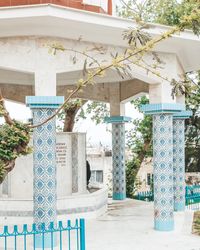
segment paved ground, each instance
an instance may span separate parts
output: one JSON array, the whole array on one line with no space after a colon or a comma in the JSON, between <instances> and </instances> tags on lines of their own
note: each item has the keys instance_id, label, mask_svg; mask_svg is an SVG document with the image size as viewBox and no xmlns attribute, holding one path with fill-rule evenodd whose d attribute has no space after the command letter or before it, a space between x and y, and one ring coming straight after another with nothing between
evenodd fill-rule
<instances>
[{"instance_id":1,"label":"paved ground","mask_svg":"<svg viewBox=\"0 0 200 250\"><path fill-rule=\"evenodd\" d=\"M175 220L176 224L175 232L157 232L153 230L153 204L134 200L127 200L124 202L114 202L109 205L109 209L106 215L102 216L96 220L89 220L85 222L87 227L86 231L87 245L86 250L166 250L164 249L173 250L200 250L200 237L192 235L190 234L191 229L192 213L188 212L176 214Z\"/></svg>"}]
</instances>

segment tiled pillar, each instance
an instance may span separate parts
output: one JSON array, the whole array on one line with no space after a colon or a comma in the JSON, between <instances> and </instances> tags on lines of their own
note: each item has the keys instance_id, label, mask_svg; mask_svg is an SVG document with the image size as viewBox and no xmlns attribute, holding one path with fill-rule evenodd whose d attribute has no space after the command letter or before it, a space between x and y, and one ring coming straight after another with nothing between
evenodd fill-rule
<instances>
[{"instance_id":1,"label":"tiled pillar","mask_svg":"<svg viewBox=\"0 0 200 250\"><path fill-rule=\"evenodd\" d=\"M124 123L113 123L112 126L112 151L113 171L113 199L116 200L122 200L126 198L126 187L125 166L125 127Z\"/></svg>"},{"instance_id":2,"label":"tiled pillar","mask_svg":"<svg viewBox=\"0 0 200 250\"><path fill-rule=\"evenodd\" d=\"M113 199L116 200L124 200L126 197L126 183L125 162L125 122L131 121L130 120L130 118L123 116L114 116L110 117L106 117L105 121L108 123L112 123L112 152L113 172Z\"/></svg>"},{"instance_id":3,"label":"tiled pillar","mask_svg":"<svg viewBox=\"0 0 200 250\"><path fill-rule=\"evenodd\" d=\"M167 103L162 103L160 104L153 104L143 105L140 109L146 113L144 114L149 114L153 115L153 156L154 178L154 226L155 230L160 231L172 231L174 228L174 217L173 213L174 209L173 181L173 113L179 112L184 109L184 105L179 104Z\"/></svg>"},{"instance_id":4,"label":"tiled pillar","mask_svg":"<svg viewBox=\"0 0 200 250\"><path fill-rule=\"evenodd\" d=\"M177 211L184 211L185 209L185 119L189 118L192 112L188 111L183 111L174 115L173 124L173 167L174 189L174 210Z\"/></svg>"},{"instance_id":5,"label":"tiled pillar","mask_svg":"<svg viewBox=\"0 0 200 250\"><path fill-rule=\"evenodd\" d=\"M156 230L172 230L174 226L173 209L174 211L173 192L173 122L172 124L173 118L173 114L159 114L157 115L153 115L153 155L154 177L154 226Z\"/></svg>"},{"instance_id":6,"label":"tiled pillar","mask_svg":"<svg viewBox=\"0 0 200 250\"><path fill-rule=\"evenodd\" d=\"M39 229L42 222L47 226L52 222L56 222L56 205L57 201L56 182L56 122L55 117L48 122L43 125L38 127L34 129L33 134L33 174L34 172L33 186L34 218L34 222ZM32 109L33 115L33 125L39 124L43 121L52 116L58 106L64 102L63 97L39 96L29 96L26 100L27 105ZM49 248L51 243L50 234L46 235L44 240L45 248ZM42 237L38 236L36 239L36 247L41 249L42 245Z\"/></svg>"}]
</instances>

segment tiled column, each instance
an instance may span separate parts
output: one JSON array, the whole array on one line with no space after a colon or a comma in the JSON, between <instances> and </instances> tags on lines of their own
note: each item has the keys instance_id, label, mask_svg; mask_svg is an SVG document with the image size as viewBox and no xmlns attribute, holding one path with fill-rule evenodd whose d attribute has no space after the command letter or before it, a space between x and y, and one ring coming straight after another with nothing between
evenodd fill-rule
<instances>
[{"instance_id":1,"label":"tiled column","mask_svg":"<svg viewBox=\"0 0 200 250\"><path fill-rule=\"evenodd\" d=\"M122 116L114 116L110 117L106 117L105 121L108 123L112 123L112 152L113 172L113 199L116 200L124 200L126 197L126 183L125 162L125 122L131 121L130 120L130 118Z\"/></svg>"},{"instance_id":2,"label":"tiled column","mask_svg":"<svg viewBox=\"0 0 200 250\"><path fill-rule=\"evenodd\" d=\"M173 133L172 135L173 127L172 121L174 116L171 114L159 114L157 115L153 115L153 155L154 177L154 217L155 215L154 225L156 230L172 230L174 226L173 209L174 209L173 194Z\"/></svg>"},{"instance_id":3,"label":"tiled column","mask_svg":"<svg viewBox=\"0 0 200 250\"><path fill-rule=\"evenodd\" d=\"M155 230L162 231L170 231L174 229L174 218L173 214L174 208L173 181L173 114L180 111L185 108L183 105L170 103L164 104L150 104L142 106L141 110L148 114L153 114L153 156L154 178L154 226Z\"/></svg>"},{"instance_id":4,"label":"tiled column","mask_svg":"<svg viewBox=\"0 0 200 250\"><path fill-rule=\"evenodd\" d=\"M57 201L56 182L56 122L55 117L48 122L43 125L38 127L34 129L33 134L33 171L34 175L33 184L34 221L39 229L42 222L47 226L52 222L56 222L56 205ZM33 113L33 125L39 124L43 121L52 116L58 106L64 102L63 97L37 96L30 96L32 97L27 97L26 102L28 106L32 109ZM44 240L45 248L50 247L51 242L50 235L46 235ZM36 247L41 249L42 245L42 237L38 236L36 239Z\"/></svg>"},{"instance_id":5,"label":"tiled column","mask_svg":"<svg viewBox=\"0 0 200 250\"><path fill-rule=\"evenodd\" d=\"M189 118L192 112L188 111L183 111L174 115L173 124L173 167L174 189L174 210L177 211L184 211L185 209L185 119Z\"/></svg>"},{"instance_id":6,"label":"tiled column","mask_svg":"<svg viewBox=\"0 0 200 250\"><path fill-rule=\"evenodd\" d=\"M125 165L125 127L124 123L113 123L112 126L112 152L113 172L113 199L116 200L122 200L126 198L126 186Z\"/></svg>"}]
</instances>

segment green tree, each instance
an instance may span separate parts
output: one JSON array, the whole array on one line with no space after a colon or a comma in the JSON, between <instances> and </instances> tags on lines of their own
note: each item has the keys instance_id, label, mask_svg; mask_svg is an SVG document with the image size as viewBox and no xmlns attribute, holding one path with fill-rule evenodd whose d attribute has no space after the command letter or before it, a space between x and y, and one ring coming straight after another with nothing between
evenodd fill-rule
<instances>
[{"instance_id":1,"label":"green tree","mask_svg":"<svg viewBox=\"0 0 200 250\"><path fill-rule=\"evenodd\" d=\"M193 91L189 94L187 95L186 100L186 105L188 109L192 110L192 116L190 119L186 120L186 152L185 150L186 156L186 171L189 172L200 172L200 93L199 89L200 85L200 71L196 73L192 73L192 76L194 80L198 86L198 88Z\"/></svg>"},{"instance_id":2,"label":"green tree","mask_svg":"<svg viewBox=\"0 0 200 250\"><path fill-rule=\"evenodd\" d=\"M119 10L118 11L119 15L127 18L134 19L139 21L156 23L160 24L173 26L176 25L180 25L183 16L188 15L196 8L199 8L199 1L197 0L164 0L166 1L160 0L120 0L121 4L122 2L122 7L117 9ZM188 24L188 28L191 28L191 24Z\"/></svg>"},{"instance_id":3,"label":"green tree","mask_svg":"<svg viewBox=\"0 0 200 250\"><path fill-rule=\"evenodd\" d=\"M58 115L59 120L63 122L63 132L72 132L74 127L75 123L81 119L85 119L89 117L97 125L101 123L103 123L104 119L105 116L109 116L109 108L107 103L96 101L92 101L80 99L72 99L71 101L67 103L67 104L60 114Z\"/></svg>"},{"instance_id":4,"label":"green tree","mask_svg":"<svg viewBox=\"0 0 200 250\"><path fill-rule=\"evenodd\" d=\"M127 144L133 155L132 160L128 161L126 164L126 179L127 193L127 197L133 197L133 196L135 189L136 176L141 164L146 157L152 157L152 116L148 115L146 116L145 116L141 119L136 119L132 122L133 124L133 129L130 130L127 135ZM136 110L140 113L140 105L148 104L149 103L149 99L145 96L144 96L131 101L131 102Z\"/></svg>"}]
</instances>

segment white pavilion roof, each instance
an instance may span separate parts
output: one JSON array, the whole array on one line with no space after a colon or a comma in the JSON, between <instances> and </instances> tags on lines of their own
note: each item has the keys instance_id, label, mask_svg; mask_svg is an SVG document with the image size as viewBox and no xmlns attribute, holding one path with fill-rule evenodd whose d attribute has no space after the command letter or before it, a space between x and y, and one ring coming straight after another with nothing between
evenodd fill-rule
<instances>
[{"instance_id":1,"label":"white pavilion roof","mask_svg":"<svg viewBox=\"0 0 200 250\"><path fill-rule=\"evenodd\" d=\"M36 5L0 8L0 37L21 36L46 36L61 37L71 39L77 39L81 36L83 41L94 42L122 47L126 46L126 42L123 40L122 35L123 31L136 25L134 21L117 17L109 16L104 14L100 14L69 8L48 4ZM156 48L156 50L168 53L176 53L185 71L196 70L200 68L200 58L199 54L200 48L200 39L190 31L186 31L178 35L176 35L169 39L159 44ZM158 35L169 29L169 27L155 24L150 24L148 31L151 35Z\"/></svg>"}]
</instances>

